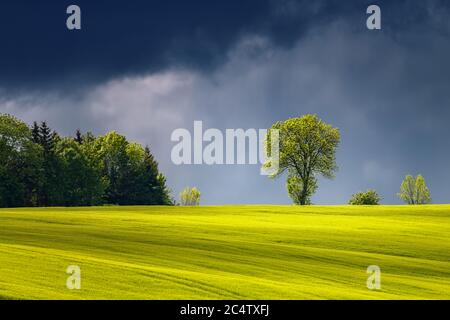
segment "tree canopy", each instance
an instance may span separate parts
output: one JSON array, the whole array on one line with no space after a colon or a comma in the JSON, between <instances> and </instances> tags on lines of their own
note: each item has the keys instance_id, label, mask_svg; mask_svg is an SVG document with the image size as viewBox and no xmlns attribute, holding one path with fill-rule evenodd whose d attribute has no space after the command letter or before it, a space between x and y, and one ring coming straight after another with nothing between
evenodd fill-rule
<instances>
[{"instance_id":1,"label":"tree canopy","mask_svg":"<svg viewBox=\"0 0 450 320\"><path fill-rule=\"evenodd\" d=\"M321 175L327 178L333 178L334 174L337 169L336 160L336 150L340 141L340 134L339 129L335 128L319 119L316 115L307 115L297 118L293 118L283 121L277 122L272 125L271 129L279 130L279 170L272 177L278 176L288 171L288 179L287 186L289 194L295 202L302 205L309 204L311 195L317 190L317 176ZM266 141L266 149L270 155L271 143L271 130L269 130ZM267 167L271 164L265 164Z\"/></svg>"},{"instance_id":2,"label":"tree canopy","mask_svg":"<svg viewBox=\"0 0 450 320\"><path fill-rule=\"evenodd\" d=\"M422 175L418 175L415 179L412 175L407 175L401 185L400 190L398 194L399 198L403 200L406 204L415 205L427 204L431 202L431 197L430 192Z\"/></svg>"}]
</instances>

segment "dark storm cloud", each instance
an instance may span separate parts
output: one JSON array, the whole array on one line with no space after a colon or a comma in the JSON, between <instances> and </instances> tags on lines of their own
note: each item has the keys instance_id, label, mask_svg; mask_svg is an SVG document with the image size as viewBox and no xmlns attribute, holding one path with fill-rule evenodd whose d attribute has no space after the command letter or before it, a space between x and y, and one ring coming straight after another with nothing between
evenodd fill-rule
<instances>
[{"instance_id":1,"label":"dark storm cloud","mask_svg":"<svg viewBox=\"0 0 450 320\"><path fill-rule=\"evenodd\" d=\"M450 172L447 168L450 151L448 140L450 133L450 42L449 5L440 1L377 1L382 9L382 31L368 31L365 26L367 1L302 1L280 0L264 2L199 1L168 2L135 2L123 5L97 1L79 2L83 13L83 30L77 34L65 30L65 9L69 2L59 1L52 4L26 6L18 2L6 13L2 10L3 20L0 83L0 112L9 112L27 121L46 120L63 134L72 134L77 127L101 134L108 130L119 130L132 139L151 146L175 194L186 185L197 185L202 191L202 203L288 203L283 178L273 181L259 175L259 166L174 166L170 160L171 130L182 127L192 130L193 120L204 120L205 127L228 128L267 128L275 121L312 112L341 129L342 143L338 152L339 171L334 181L322 180L313 201L317 203L344 203L352 192L375 187L387 203L399 202L395 195L403 176L408 173L426 175L435 202L448 202L450 198ZM73 87L83 89L70 92ZM24 18L12 21L18 15Z\"/></svg>"},{"instance_id":2,"label":"dark storm cloud","mask_svg":"<svg viewBox=\"0 0 450 320\"><path fill-rule=\"evenodd\" d=\"M12 88L27 86L34 88L48 85L53 86L64 85L74 87L104 81L114 77L159 71L169 66L180 65L204 69L208 69L220 62L228 47L232 45L241 32L251 31L270 14L269 3L263 0L245 1L147 1L140 0L128 1L88 1L84 0L72 1L2 1L0 8L0 37L1 41L0 86ZM74 3L81 7L82 15L82 31L68 31L65 26L67 6Z\"/></svg>"},{"instance_id":3,"label":"dark storm cloud","mask_svg":"<svg viewBox=\"0 0 450 320\"><path fill-rule=\"evenodd\" d=\"M168 67L180 66L207 71L225 62L227 50L245 34L264 34L276 45L291 46L312 27L345 17L355 20L355 29L364 28L365 11L368 1L310 1L276 0L218 1L212 0L180 1L167 0L163 1L100 1L83 0L33 1L13 0L0 3L0 36L1 42L0 87L15 88L75 88L79 86L86 87L112 78L161 71ZM418 7L410 5L411 1L401 1L396 4L382 0L386 5L386 27L417 23L427 18L427 13L421 13L422 3ZM70 31L65 28L66 8L71 4L80 5L82 13L82 31Z\"/></svg>"}]
</instances>

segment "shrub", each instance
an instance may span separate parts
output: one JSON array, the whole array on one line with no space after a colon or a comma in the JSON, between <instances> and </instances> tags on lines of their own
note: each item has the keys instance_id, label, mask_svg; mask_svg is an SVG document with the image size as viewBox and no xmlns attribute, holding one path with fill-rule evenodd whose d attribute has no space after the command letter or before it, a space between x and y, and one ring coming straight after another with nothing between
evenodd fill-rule
<instances>
[{"instance_id":1,"label":"shrub","mask_svg":"<svg viewBox=\"0 0 450 320\"><path fill-rule=\"evenodd\" d=\"M381 199L377 192L374 190L368 190L365 192L360 192L353 194L349 202L350 205L378 205Z\"/></svg>"},{"instance_id":2,"label":"shrub","mask_svg":"<svg viewBox=\"0 0 450 320\"><path fill-rule=\"evenodd\" d=\"M201 193L200 192L197 188L193 187L194 188L186 187L180 194L180 204L184 206L195 206L199 205L200 201L200 197Z\"/></svg>"}]
</instances>

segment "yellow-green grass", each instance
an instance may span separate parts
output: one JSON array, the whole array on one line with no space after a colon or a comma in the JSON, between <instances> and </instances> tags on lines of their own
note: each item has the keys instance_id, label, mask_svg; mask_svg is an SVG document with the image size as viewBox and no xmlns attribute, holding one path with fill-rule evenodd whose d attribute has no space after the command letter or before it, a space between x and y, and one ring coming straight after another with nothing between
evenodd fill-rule
<instances>
[{"instance_id":1,"label":"yellow-green grass","mask_svg":"<svg viewBox=\"0 0 450 320\"><path fill-rule=\"evenodd\" d=\"M0 209L0 299L450 299L450 205L429 206L377 206L373 207L345 206L227 206L183 207L114 207ZM66 267L77 264L81 269L81 290L69 290L66 286ZM378 265L381 269L381 290L369 290L366 286L367 275L366 270L369 265Z\"/></svg>"}]
</instances>

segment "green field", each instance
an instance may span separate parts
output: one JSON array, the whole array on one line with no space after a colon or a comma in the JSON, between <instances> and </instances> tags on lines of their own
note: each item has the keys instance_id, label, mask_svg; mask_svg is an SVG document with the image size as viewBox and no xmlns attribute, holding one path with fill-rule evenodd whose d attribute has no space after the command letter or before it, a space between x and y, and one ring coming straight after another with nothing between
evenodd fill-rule
<instances>
[{"instance_id":1,"label":"green field","mask_svg":"<svg viewBox=\"0 0 450 320\"><path fill-rule=\"evenodd\" d=\"M242 206L166 207L116 207L0 209L0 299L450 299L450 205L430 206L378 206L374 207L326 206ZM81 269L81 290L66 289L67 265L78 265ZM366 268L370 265L378 265L381 269L381 290L368 290Z\"/></svg>"}]
</instances>

